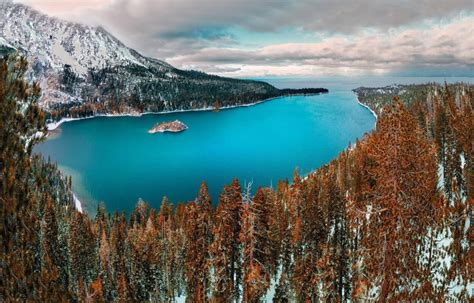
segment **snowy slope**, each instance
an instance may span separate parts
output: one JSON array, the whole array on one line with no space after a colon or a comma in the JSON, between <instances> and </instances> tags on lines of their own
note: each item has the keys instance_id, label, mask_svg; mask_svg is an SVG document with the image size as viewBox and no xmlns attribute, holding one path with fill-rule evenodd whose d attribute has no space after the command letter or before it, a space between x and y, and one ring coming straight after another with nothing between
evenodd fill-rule
<instances>
[{"instance_id":1,"label":"snowy slope","mask_svg":"<svg viewBox=\"0 0 474 303\"><path fill-rule=\"evenodd\" d=\"M99 27L92 27L64 21L44 15L26 6L18 4L8 4L4 12L6 21L2 24L1 32L4 39L17 49L24 50L31 61L39 61L57 70L62 68L64 64L69 64L78 75L83 77L89 68L101 69L108 66L136 64L143 66L147 66L148 60L123 44L103 29ZM165 63L160 62L166 70L171 67Z\"/></svg>"}]
</instances>

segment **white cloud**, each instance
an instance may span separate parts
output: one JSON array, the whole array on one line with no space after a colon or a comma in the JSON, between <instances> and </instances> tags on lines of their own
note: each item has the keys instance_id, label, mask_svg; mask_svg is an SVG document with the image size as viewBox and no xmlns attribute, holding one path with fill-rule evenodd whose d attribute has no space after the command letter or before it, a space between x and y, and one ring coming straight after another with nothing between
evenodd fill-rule
<instances>
[{"instance_id":1,"label":"white cloud","mask_svg":"<svg viewBox=\"0 0 474 303\"><path fill-rule=\"evenodd\" d=\"M468 68L474 66L474 16L469 16L454 19L450 22L417 29L413 28L367 33L361 33L350 36L329 37L317 43L292 43L272 45L254 50L247 50L216 48L202 49L193 54L170 58L169 62L179 67L200 69L230 76L304 75L385 73L407 69L439 69Z\"/></svg>"}]
</instances>

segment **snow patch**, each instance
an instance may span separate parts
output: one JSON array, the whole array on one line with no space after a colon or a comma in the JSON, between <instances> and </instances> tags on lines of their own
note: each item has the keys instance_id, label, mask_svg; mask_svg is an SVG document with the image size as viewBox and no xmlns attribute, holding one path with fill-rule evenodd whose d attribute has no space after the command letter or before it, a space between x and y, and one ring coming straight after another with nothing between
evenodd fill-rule
<instances>
[{"instance_id":1,"label":"snow patch","mask_svg":"<svg viewBox=\"0 0 474 303\"><path fill-rule=\"evenodd\" d=\"M87 69L80 65L63 47L58 40L52 47L53 53L56 57L60 59L60 61L71 66L76 74L83 75L87 74Z\"/></svg>"},{"instance_id":2,"label":"snow patch","mask_svg":"<svg viewBox=\"0 0 474 303\"><path fill-rule=\"evenodd\" d=\"M276 288L278 284L281 277L282 271L282 267L281 264L278 268L277 273L274 278L271 279L269 289L268 289L264 299L264 302L273 302L274 297L276 293Z\"/></svg>"},{"instance_id":3,"label":"snow patch","mask_svg":"<svg viewBox=\"0 0 474 303\"><path fill-rule=\"evenodd\" d=\"M75 206L77 210L81 213L83 213L82 205L80 201L74 193L72 194Z\"/></svg>"},{"instance_id":4,"label":"snow patch","mask_svg":"<svg viewBox=\"0 0 474 303\"><path fill-rule=\"evenodd\" d=\"M13 48L13 46L8 43L4 38L0 36L0 45L3 45L10 48Z\"/></svg>"},{"instance_id":5,"label":"snow patch","mask_svg":"<svg viewBox=\"0 0 474 303\"><path fill-rule=\"evenodd\" d=\"M438 183L437 185L438 189L444 192L444 168L443 164L439 164L438 167L437 173L438 177Z\"/></svg>"}]
</instances>

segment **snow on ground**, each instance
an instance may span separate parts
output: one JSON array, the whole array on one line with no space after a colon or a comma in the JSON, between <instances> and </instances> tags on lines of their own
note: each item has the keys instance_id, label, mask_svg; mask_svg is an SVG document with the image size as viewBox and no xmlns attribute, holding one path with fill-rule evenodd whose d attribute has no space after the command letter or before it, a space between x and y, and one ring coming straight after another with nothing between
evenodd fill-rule
<instances>
[{"instance_id":1,"label":"snow on ground","mask_svg":"<svg viewBox=\"0 0 474 303\"><path fill-rule=\"evenodd\" d=\"M279 265L277 272L275 276L270 282L270 286L268 290L266 296L265 294L264 302L272 302L276 292L276 288L279 282L279 280L281 276L282 271L282 267L283 266Z\"/></svg>"},{"instance_id":2,"label":"snow on ground","mask_svg":"<svg viewBox=\"0 0 474 303\"><path fill-rule=\"evenodd\" d=\"M272 302L275 295L277 284L277 279L272 279L270 282L270 286L268 290L266 295L265 296L264 302Z\"/></svg>"},{"instance_id":3,"label":"snow on ground","mask_svg":"<svg viewBox=\"0 0 474 303\"><path fill-rule=\"evenodd\" d=\"M274 302L273 301L273 299L275 295L277 285L278 285L282 270L280 265L275 278L270 280L270 286L266 294L263 299L263 302L268 303ZM186 299L186 295L182 295L174 298L174 303L185 303ZM240 303L242 298L240 298L239 301ZM240 290L243 291L242 287Z\"/></svg>"},{"instance_id":4,"label":"snow on ground","mask_svg":"<svg viewBox=\"0 0 474 303\"><path fill-rule=\"evenodd\" d=\"M74 58L74 57L69 54L60 43L59 40L52 46L53 55L59 58L60 62L70 65L73 69L75 73L83 76L87 74L87 69L80 65Z\"/></svg>"},{"instance_id":5,"label":"snow on ground","mask_svg":"<svg viewBox=\"0 0 474 303\"><path fill-rule=\"evenodd\" d=\"M435 240L435 248L434 250L438 252L437 257L435 260L435 263L440 264L443 269L447 271L451 267L453 262L452 257L449 251L453 241L453 235L449 229L445 228L442 232L438 233ZM447 298L455 296L459 294L464 290L466 290L469 296L472 297L474 290L474 281L464 281L457 275L453 280L449 281L449 284L447 288ZM438 281L435 285L439 286L438 284L442 281L446 281L447 278L445 272L441 271L437 271L434 277L434 281Z\"/></svg>"},{"instance_id":6,"label":"snow on ground","mask_svg":"<svg viewBox=\"0 0 474 303\"><path fill-rule=\"evenodd\" d=\"M83 213L82 205L80 201L73 192L73 198L76 209L80 212Z\"/></svg>"},{"instance_id":7,"label":"snow on ground","mask_svg":"<svg viewBox=\"0 0 474 303\"><path fill-rule=\"evenodd\" d=\"M441 164L439 164L438 167L438 172L437 170L438 178L438 185L437 183L438 188L440 191L444 192L444 166Z\"/></svg>"},{"instance_id":8,"label":"snow on ground","mask_svg":"<svg viewBox=\"0 0 474 303\"><path fill-rule=\"evenodd\" d=\"M10 45L4 38L0 36L0 45L2 45L12 48L14 47Z\"/></svg>"}]
</instances>

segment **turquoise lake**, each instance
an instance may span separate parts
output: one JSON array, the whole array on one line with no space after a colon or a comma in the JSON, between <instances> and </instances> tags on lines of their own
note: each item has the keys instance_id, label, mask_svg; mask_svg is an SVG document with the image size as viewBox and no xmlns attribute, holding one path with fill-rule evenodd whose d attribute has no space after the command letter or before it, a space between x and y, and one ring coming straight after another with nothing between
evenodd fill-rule
<instances>
[{"instance_id":1,"label":"turquoise lake","mask_svg":"<svg viewBox=\"0 0 474 303\"><path fill-rule=\"evenodd\" d=\"M278 180L290 178L295 168L303 175L323 165L336 157L338 153L374 127L375 119L369 110L359 105L350 89L360 85L351 82L344 85L331 83L308 83L301 81L269 80L275 86L296 87L311 86L328 87L331 93L322 95L282 97L253 106L224 110L217 112L207 111L144 115L140 117L101 117L65 123L61 125L56 134L34 149L57 162L62 172L73 177L73 190L88 212L94 213L98 202L104 203L108 212L119 211L131 212L140 197L152 206L159 207L163 196L167 196L172 203L191 201L195 198L201 181L207 182L214 204L223 185L231 182L236 176L243 185L251 182L254 190L259 186L275 186ZM179 134L148 134L148 130L156 123L178 119L188 125L189 129Z\"/></svg>"}]
</instances>

